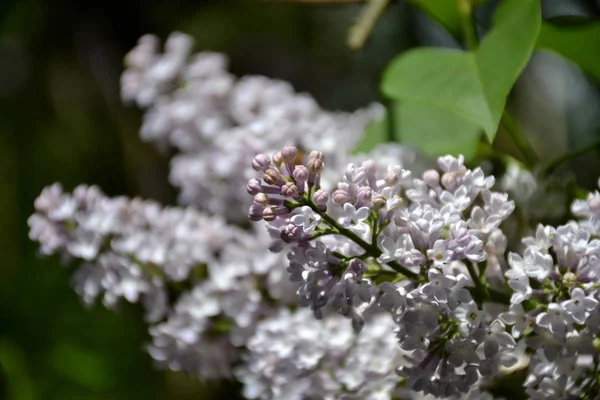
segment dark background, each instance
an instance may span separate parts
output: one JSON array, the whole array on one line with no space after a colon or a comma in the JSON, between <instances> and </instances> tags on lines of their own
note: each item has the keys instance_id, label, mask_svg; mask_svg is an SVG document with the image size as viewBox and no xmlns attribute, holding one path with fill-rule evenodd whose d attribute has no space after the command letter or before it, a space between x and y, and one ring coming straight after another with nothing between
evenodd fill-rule
<instances>
[{"instance_id":1,"label":"dark background","mask_svg":"<svg viewBox=\"0 0 600 400\"><path fill-rule=\"evenodd\" d=\"M167 184L168 159L137 138L142 112L122 105L119 96L119 79L124 55L143 33L155 33L164 40L171 31L180 30L196 37L196 50L223 51L231 57L231 71L238 75L251 73L288 80L300 91L311 92L325 108L351 110L379 100L378 87L381 71L393 56L414 45L460 45L433 22L402 1L396 2L386 12L365 49L357 54L346 49L346 31L359 12L360 5L316 6L223 1L157 0L111 2L67 0L4 0L0 1L0 291L0 399L171 399L206 398L218 389L205 387L179 374L155 371L143 347L148 336L138 309L125 305L117 314L98 305L86 310L69 285L71 271L54 258L40 259L35 244L28 240L26 220L33 211L33 201L44 186L60 181L68 191L80 183L96 183L109 195L121 194L156 198L166 204L174 202L176 192ZM597 85L576 68L553 55L537 53L510 99L542 159L549 160L595 135L595 127L599 126L600 102ZM591 188L598 174L596 154L586 154L575 166L583 184ZM598 15L598 3L588 2L585 7L589 15Z\"/></svg>"}]
</instances>

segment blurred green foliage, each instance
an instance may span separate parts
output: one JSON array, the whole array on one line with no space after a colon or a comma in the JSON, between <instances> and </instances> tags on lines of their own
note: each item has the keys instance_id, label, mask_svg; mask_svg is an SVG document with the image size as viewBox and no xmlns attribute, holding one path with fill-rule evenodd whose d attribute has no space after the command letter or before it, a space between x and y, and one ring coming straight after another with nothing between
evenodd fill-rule
<instances>
[{"instance_id":1,"label":"blurred green foliage","mask_svg":"<svg viewBox=\"0 0 600 400\"><path fill-rule=\"evenodd\" d=\"M380 99L379 88L382 70L394 57L410 48L422 45L457 48L461 39L460 21L453 9L437 11L433 1L394 1L378 23L368 44L361 52L351 52L345 47L347 31L361 5L307 6L292 4L258 4L254 1L137 0L122 2L59 0L5 0L0 3L0 223L0 249L3 259L0 278L0 399L181 399L223 397L223 387L208 387L178 374L155 371L142 346L149 339L138 308L125 305L116 313L97 306L87 310L69 286L70 272L57 258L40 259L35 244L28 241L26 220L33 211L33 201L44 186L59 181L69 190L79 183L99 184L107 194L152 197L164 203L174 203L175 192L167 183L168 159L138 139L141 112L121 106L118 86L123 56L143 33L155 33L164 38L175 29L194 35L197 50L223 51L231 57L231 70L237 74L260 74L291 81L298 91L309 91L325 108L354 109ZM561 58L537 51L514 87L506 103L542 160L550 160L582 146L595 137L600 121L600 97L596 81L588 79L586 73L597 78L599 32L596 28L545 25L538 46L551 49L572 61L565 64ZM403 110L402 120L412 118L415 131L441 134L411 144L431 146L435 152L454 151L446 143L460 144L461 137L452 134L473 129L453 116L416 107ZM591 151L570 165L584 186L591 188L600 171L597 155ZM496 1L487 2L475 10L480 29L489 29ZM389 138L388 121L379 121L365 142ZM518 154L501 128L493 146L509 153ZM599 15L598 3L591 2L585 23ZM512 69L501 91L507 93L517 77ZM500 43L492 52L511 50Z\"/></svg>"}]
</instances>

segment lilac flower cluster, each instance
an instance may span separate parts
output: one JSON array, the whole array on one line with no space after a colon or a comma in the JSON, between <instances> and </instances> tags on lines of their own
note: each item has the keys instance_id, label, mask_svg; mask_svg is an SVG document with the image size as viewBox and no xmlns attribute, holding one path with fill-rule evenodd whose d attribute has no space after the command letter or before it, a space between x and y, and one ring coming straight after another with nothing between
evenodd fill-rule
<instances>
[{"instance_id":1,"label":"lilac flower cluster","mask_svg":"<svg viewBox=\"0 0 600 400\"><path fill-rule=\"evenodd\" d=\"M257 260L255 246L264 238L268 244L268 237L260 233L254 234L226 224L221 218L208 216L189 208L164 208L154 202L121 197L107 198L97 187L78 186L72 194L64 194L58 184L45 189L35 202L36 212L29 220L31 238L39 242L44 255L60 254L64 259L80 259L84 263L74 274L74 288L88 305L100 296L107 307L115 307L120 298L133 303L141 301L145 309L148 322L155 324L150 329L153 341L148 350L159 364L175 370L181 369L204 378L230 376L232 363L240 356L237 347L243 346L252 333L257 320L275 312L274 300L280 308L290 302L285 297L289 285L276 268L285 260L281 255L269 255ZM212 339L215 329L223 336L217 340Z\"/></svg>"},{"instance_id":2,"label":"lilac flower cluster","mask_svg":"<svg viewBox=\"0 0 600 400\"><path fill-rule=\"evenodd\" d=\"M523 239L523 251L506 254L529 221L544 217L561 220L566 212L555 203L566 203L566 194L516 164L510 165L499 186L509 194L492 191L496 180L480 168L468 169L462 157L439 157L436 170L414 151L395 144L380 145L368 154L351 154L366 124L382 114L378 104L354 113L325 112L310 95L296 93L288 83L259 76L235 77L228 72L226 56L208 52L191 55L192 38L177 32L169 37L161 54L159 39L147 34L127 56L121 82L123 100L145 109L141 139L178 151L172 160L170 181L181 190L180 201L189 207L164 207L152 201L105 196L96 186L79 186L69 195L57 184L46 188L35 202L36 213L29 218L30 234L44 255L58 254L65 262L80 261L73 277L73 286L87 305L100 298L107 307L116 308L120 301L143 304L151 340L146 349L159 367L184 372L202 379L234 378L243 384L243 395L249 399L489 399L499 378L527 368L523 388L531 399L599 398L600 394L600 191L574 202L570 211L579 219L558 227L539 225L534 236ZM254 226L243 225L246 208Z\"/></svg>"},{"instance_id":3,"label":"lilac flower cluster","mask_svg":"<svg viewBox=\"0 0 600 400\"><path fill-rule=\"evenodd\" d=\"M229 220L236 222L243 221L246 199L242 183L250 177L245 174L247 161L257 153L273 151L286 144L296 144L303 148L316 148L326 153L330 162L345 163L349 153L357 143L366 125L372 120L381 116L383 111L381 105L374 105L354 113L324 111L310 95L296 93L289 83L260 76L246 76L238 79L227 71L227 58L221 54L207 52L191 55L192 37L174 32L166 41L164 54L160 53L158 38L151 35L144 36L126 58L126 69L122 76L122 98L127 102L133 102L146 109L141 134L143 140L154 142L162 148L172 146L181 152L172 159L170 179L172 184L181 189L180 198L181 203L196 205L209 212L226 215Z\"/></svg>"},{"instance_id":4,"label":"lilac flower cluster","mask_svg":"<svg viewBox=\"0 0 600 400\"><path fill-rule=\"evenodd\" d=\"M515 338L523 338L533 353L526 385L528 394L533 398L559 399L570 398L587 398L600 390L598 346L597 337L600 332L600 309L598 305L600 293L600 240L597 221L600 216L600 194L596 192L589 195L586 200L576 200L572 206L572 213L584 219L556 227L539 225L534 237L523 238L525 249L522 256L515 253L509 254L510 269L505 273L509 285L513 291L510 310L501 315L501 319L512 326L512 333Z\"/></svg>"},{"instance_id":5,"label":"lilac flower cluster","mask_svg":"<svg viewBox=\"0 0 600 400\"><path fill-rule=\"evenodd\" d=\"M323 153L316 151L309 153L305 163L298 162L298 150L288 145L271 157L259 153L252 162L252 167L263 174L261 180L251 179L246 187L255 200L249 211L250 220L267 220L278 233L270 248L277 250L289 245L288 255L290 279L298 284L299 305L309 306L319 319L332 309L351 319L355 329L360 330L365 323L364 314L377 306L390 309L397 324L396 335L402 349L409 353L408 362L398 368L398 374L405 379L408 388L436 396L451 396L469 392L480 379L497 375L500 369L513 366L519 360L514 354L515 342L502 321L482 309L483 303L503 294L487 286L486 276L498 276L503 272L487 264L488 252L497 258L502 251L493 250L502 234L497 227L513 212L514 204L505 194L490 191L495 178L485 176L481 169L468 170L461 157L442 156L438 161L441 172L430 170L424 172L422 179L413 178L411 172L399 165L379 166L374 160L366 160L361 165L349 164L342 180L332 194L320 188L320 178L325 166Z\"/></svg>"},{"instance_id":6,"label":"lilac flower cluster","mask_svg":"<svg viewBox=\"0 0 600 400\"><path fill-rule=\"evenodd\" d=\"M243 395L249 399L280 399L299 400L308 398L323 399L389 399L396 391L397 378L394 373L395 366L400 362L403 353L390 333L395 325L389 315L381 314L374 315L361 333L357 336L348 324L344 324L341 317L337 316L320 321L315 320L305 308L293 312L283 310L272 318L262 321L256 329L256 333L248 343L248 361L236 371L236 376L244 384Z\"/></svg>"}]
</instances>

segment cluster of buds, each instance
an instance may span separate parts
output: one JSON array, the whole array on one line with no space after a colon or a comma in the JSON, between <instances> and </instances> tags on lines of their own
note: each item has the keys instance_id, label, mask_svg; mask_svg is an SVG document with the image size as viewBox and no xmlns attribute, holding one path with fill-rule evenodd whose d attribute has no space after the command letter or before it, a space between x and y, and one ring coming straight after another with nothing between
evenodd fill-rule
<instances>
[{"instance_id":1,"label":"cluster of buds","mask_svg":"<svg viewBox=\"0 0 600 400\"><path fill-rule=\"evenodd\" d=\"M285 217L289 215L295 205L308 195L312 197L316 206L322 211L326 211L329 198L329 194L320 188L320 178L325 166L323 152L313 151L308 155L308 161L304 164L296 162L301 155L295 146L286 146L270 158L264 154L257 155L252 161L252 168L256 171L264 173L263 178L264 186L259 179L250 179L247 186L248 193L254 197L254 202L249 211L249 218L253 221L263 220L271 222L278 218ZM305 221L307 226L314 226L317 221Z\"/></svg>"}]
</instances>

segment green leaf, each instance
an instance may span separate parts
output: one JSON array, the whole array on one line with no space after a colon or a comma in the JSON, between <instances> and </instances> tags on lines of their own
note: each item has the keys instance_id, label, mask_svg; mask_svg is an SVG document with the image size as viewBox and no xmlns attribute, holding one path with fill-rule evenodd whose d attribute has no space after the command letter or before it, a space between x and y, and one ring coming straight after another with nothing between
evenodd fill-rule
<instances>
[{"instance_id":1,"label":"green leaf","mask_svg":"<svg viewBox=\"0 0 600 400\"><path fill-rule=\"evenodd\" d=\"M450 152L461 152L467 157L475 151L480 133L485 132L490 142L494 139L511 89L531 56L541 26L540 0L504 0L498 8L494 18L494 25L477 50L472 52L435 48L420 48L403 53L390 63L383 76L381 90L389 98L399 101L402 105L398 125L403 143L416 144L430 154ZM415 127L420 127L421 132L414 132ZM419 123L416 117L426 119ZM407 110L415 111L414 117Z\"/></svg>"},{"instance_id":2,"label":"green leaf","mask_svg":"<svg viewBox=\"0 0 600 400\"><path fill-rule=\"evenodd\" d=\"M486 130L489 141L493 140L504 109L507 97L521 72L527 64L532 53L540 30L541 22L540 0L504 0L499 6L494 16L494 24L492 29L485 37L476 53L476 61L484 91L492 116L494 131Z\"/></svg>"},{"instance_id":3,"label":"green leaf","mask_svg":"<svg viewBox=\"0 0 600 400\"><path fill-rule=\"evenodd\" d=\"M407 104L433 107L469 121L481 127L487 132L495 130L490 112L488 108L483 88L479 79L477 69L473 55L467 52L445 49L422 48L408 51L391 62L384 74L382 84L382 92L389 97Z\"/></svg>"},{"instance_id":4,"label":"green leaf","mask_svg":"<svg viewBox=\"0 0 600 400\"><path fill-rule=\"evenodd\" d=\"M460 15L457 8L456 0L412 0L409 2L416 6L447 29L450 33L456 37L460 36L461 28L461 22Z\"/></svg>"},{"instance_id":5,"label":"green leaf","mask_svg":"<svg viewBox=\"0 0 600 400\"><path fill-rule=\"evenodd\" d=\"M598 55L598 48L600 41L600 22L573 26L567 26L559 27L549 23L543 23L537 43L538 48L550 50L559 54L577 64L581 69L589 74L598 81L600 81L600 58Z\"/></svg>"},{"instance_id":6,"label":"green leaf","mask_svg":"<svg viewBox=\"0 0 600 400\"><path fill-rule=\"evenodd\" d=\"M388 118L386 114L382 119L375 120L370 123L366 128L361 137L358 143L355 147L353 153L365 153L369 152L379 144L385 142L387 138L387 134Z\"/></svg>"},{"instance_id":7,"label":"green leaf","mask_svg":"<svg viewBox=\"0 0 600 400\"><path fill-rule=\"evenodd\" d=\"M482 130L479 126L446 110L415 104L405 104L395 103L390 106L388 112L393 112L394 126L393 139L408 146L421 149L425 153L432 155L438 155L447 153L456 154L462 154L468 159L472 158L477 152L481 136ZM366 130L360 143L356 148L354 152L369 152L377 145L386 141L388 137L389 124L387 112L383 119L372 122Z\"/></svg>"},{"instance_id":8,"label":"green leaf","mask_svg":"<svg viewBox=\"0 0 600 400\"><path fill-rule=\"evenodd\" d=\"M405 103L398 107L396 136L398 140L406 145L422 149L426 153L431 155L450 154L463 154L466 159L470 159L476 155L481 137L482 130L479 125L465 119L450 111L434 107Z\"/></svg>"}]
</instances>

